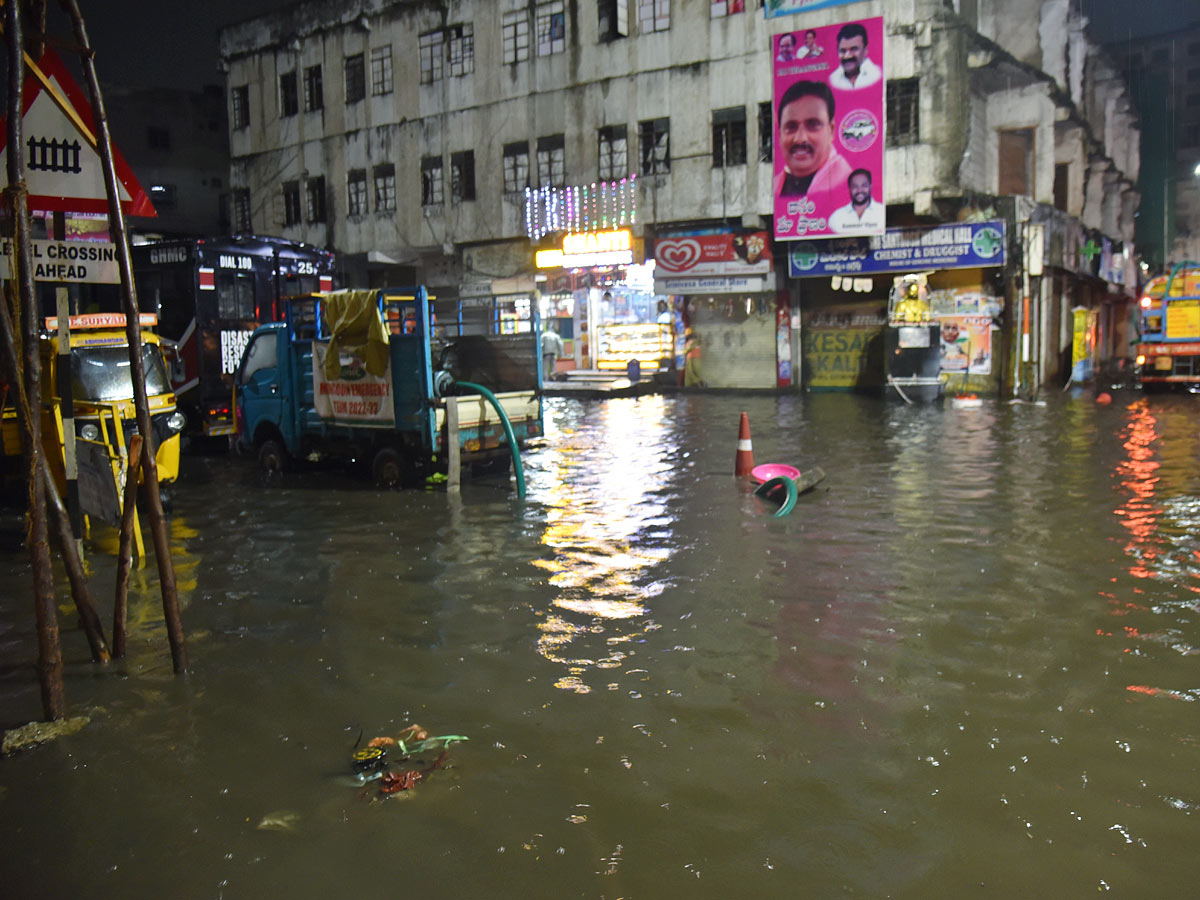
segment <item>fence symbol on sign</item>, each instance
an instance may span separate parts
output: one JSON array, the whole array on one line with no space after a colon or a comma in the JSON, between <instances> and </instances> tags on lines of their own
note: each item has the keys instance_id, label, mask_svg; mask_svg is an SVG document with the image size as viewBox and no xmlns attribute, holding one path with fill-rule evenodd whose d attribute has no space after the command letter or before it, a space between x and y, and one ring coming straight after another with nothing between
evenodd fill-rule
<instances>
[{"instance_id":1,"label":"fence symbol on sign","mask_svg":"<svg viewBox=\"0 0 1200 900\"><path fill-rule=\"evenodd\" d=\"M80 154L82 146L78 140L69 141L56 139L36 138L31 136L28 141L29 155L27 166L30 170L75 173L81 173Z\"/></svg>"}]
</instances>

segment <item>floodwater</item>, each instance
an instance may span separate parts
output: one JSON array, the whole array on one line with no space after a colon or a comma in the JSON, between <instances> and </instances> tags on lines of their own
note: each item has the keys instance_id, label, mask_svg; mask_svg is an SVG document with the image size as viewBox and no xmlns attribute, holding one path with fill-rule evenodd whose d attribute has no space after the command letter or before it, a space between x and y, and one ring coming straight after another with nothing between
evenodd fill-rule
<instances>
[{"instance_id":1,"label":"floodwater","mask_svg":"<svg viewBox=\"0 0 1200 900\"><path fill-rule=\"evenodd\" d=\"M169 522L192 668L186 678L172 675L153 564L134 573L130 658L104 669L92 665L63 592L68 702L92 722L76 735L0 760L0 883L5 897L386 898L407 896L644 898L815 897L1194 897L1200 869L1200 624L1200 397L1121 394L1107 407L1083 393L1050 396L1045 404L913 407L853 396L683 396L548 402L546 444L526 454L526 501L495 475L466 482L461 494L378 491L339 473L300 473L267 485L248 460L192 456ZM9 526L0 579L0 722L11 726L40 716L28 567ZM466 735L415 788L381 801L376 788L347 786L352 751L413 721L435 735ZM756 461L823 467L828 477L782 519L732 474L740 414L748 412ZM92 549L93 586L107 620L113 564Z\"/></svg>"}]
</instances>

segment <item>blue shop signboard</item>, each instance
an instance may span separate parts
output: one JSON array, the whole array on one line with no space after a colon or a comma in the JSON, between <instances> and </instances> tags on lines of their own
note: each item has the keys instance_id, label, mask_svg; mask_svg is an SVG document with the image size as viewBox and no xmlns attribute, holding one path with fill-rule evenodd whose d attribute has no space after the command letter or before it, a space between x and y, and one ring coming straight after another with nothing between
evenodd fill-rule
<instances>
[{"instance_id":1,"label":"blue shop signboard","mask_svg":"<svg viewBox=\"0 0 1200 900\"><path fill-rule=\"evenodd\" d=\"M890 228L881 236L805 242L798 242L789 248L788 268L790 277L811 277L841 275L859 275L926 270L1002 266L1005 261L1005 224L1002 219L977 223L959 223L917 228Z\"/></svg>"}]
</instances>

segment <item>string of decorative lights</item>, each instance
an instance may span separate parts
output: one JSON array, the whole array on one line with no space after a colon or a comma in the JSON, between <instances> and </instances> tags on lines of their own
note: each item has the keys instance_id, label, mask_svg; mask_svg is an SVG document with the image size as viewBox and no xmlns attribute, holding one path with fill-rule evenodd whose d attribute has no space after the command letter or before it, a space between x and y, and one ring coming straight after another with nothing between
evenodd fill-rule
<instances>
[{"instance_id":1,"label":"string of decorative lights","mask_svg":"<svg viewBox=\"0 0 1200 900\"><path fill-rule=\"evenodd\" d=\"M548 234L563 231L574 233L609 230L636 224L636 174L631 174L619 180L594 182L589 184L560 187L525 188L525 214L527 235L532 240L539 240Z\"/></svg>"}]
</instances>

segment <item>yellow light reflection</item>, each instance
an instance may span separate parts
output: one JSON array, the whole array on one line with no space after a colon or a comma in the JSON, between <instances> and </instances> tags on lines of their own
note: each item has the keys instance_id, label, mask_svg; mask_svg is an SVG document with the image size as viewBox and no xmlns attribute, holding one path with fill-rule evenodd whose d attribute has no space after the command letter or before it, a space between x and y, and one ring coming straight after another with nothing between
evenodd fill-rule
<instances>
[{"instance_id":1,"label":"yellow light reflection","mask_svg":"<svg viewBox=\"0 0 1200 900\"><path fill-rule=\"evenodd\" d=\"M558 688L578 693L590 692L587 676L593 672L619 668L632 650L614 652L613 645L635 643L640 636L655 629L649 602L660 590L649 573L672 555L669 547L645 546L647 528L665 517L664 481L672 476L665 454L672 449L660 423L667 407L663 397L614 400L588 410L579 424L557 423L558 437L548 452L548 521L541 541L553 554L532 564L544 570L557 595L539 623L538 653L569 670L555 682Z\"/></svg>"}]
</instances>

